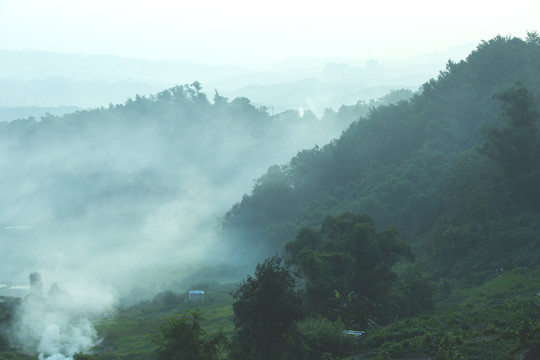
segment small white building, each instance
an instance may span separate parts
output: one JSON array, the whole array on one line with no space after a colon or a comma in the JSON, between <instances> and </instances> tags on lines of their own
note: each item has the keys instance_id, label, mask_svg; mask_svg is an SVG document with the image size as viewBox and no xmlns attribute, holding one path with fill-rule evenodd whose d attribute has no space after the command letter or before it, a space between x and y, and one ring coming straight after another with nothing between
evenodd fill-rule
<instances>
[{"instance_id":1,"label":"small white building","mask_svg":"<svg viewBox=\"0 0 540 360\"><path fill-rule=\"evenodd\" d=\"M365 331L346 330L344 330L344 332L345 334L355 336L357 338L362 335L365 334Z\"/></svg>"},{"instance_id":2,"label":"small white building","mask_svg":"<svg viewBox=\"0 0 540 360\"><path fill-rule=\"evenodd\" d=\"M204 291L200 290L190 290L188 293L190 302L191 301L204 301L204 295L205 295Z\"/></svg>"}]
</instances>

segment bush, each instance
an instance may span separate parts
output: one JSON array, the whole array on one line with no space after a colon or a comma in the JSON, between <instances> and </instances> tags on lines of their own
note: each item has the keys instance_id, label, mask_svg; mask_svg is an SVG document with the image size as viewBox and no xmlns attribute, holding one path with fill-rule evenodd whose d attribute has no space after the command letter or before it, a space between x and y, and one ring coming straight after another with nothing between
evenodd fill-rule
<instances>
[{"instance_id":1,"label":"bush","mask_svg":"<svg viewBox=\"0 0 540 360\"><path fill-rule=\"evenodd\" d=\"M155 342L158 346L157 351L157 359L160 360L213 360L219 358L220 346L226 342L224 335L220 332L211 336L207 334L200 324L202 317L200 310L198 309L192 312L187 312L181 316L177 316L166 320L162 323L155 337Z\"/></svg>"},{"instance_id":2,"label":"bush","mask_svg":"<svg viewBox=\"0 0 540 360\"><path fill-rule=\"evenodd\" d=\"M323 317L308 317L297 324L298 335L301 348L301 352L308 356L305 357L313 360L332 358L342 358L350 355L354 347L355 341L353 337L344 333L345 328L343 322L339 319L333 322Z\"/></svg>"}]
</instances>

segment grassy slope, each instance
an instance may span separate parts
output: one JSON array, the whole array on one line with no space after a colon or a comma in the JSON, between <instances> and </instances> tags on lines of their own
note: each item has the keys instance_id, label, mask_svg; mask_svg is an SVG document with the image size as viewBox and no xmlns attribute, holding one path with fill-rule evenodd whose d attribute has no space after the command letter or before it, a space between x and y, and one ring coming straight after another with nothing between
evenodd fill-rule
<instances>
[{"instance_id":1,"label":"grassy slope","mask_svg":"<svg viewBox=\"0 0 540 360\"><path fill-rule=\"evenodd\" d=\"M207 301L198 303L182 303L165 306L161 304L154 304L150 302L118 311L115 315L94 321L95 326L102 341L94 350L93 359L102 360L122 359L133 360L152 359L155 347L152 340L153 335L158 329L161 322L165 319L198 308L202 309L204 320L203 326L208 333L215 333L221 328L228 337L234 329L232 320L233 312L232 306L233 298L222 290L206 291ZM15 351L0 351L0 360L35 360L38 356L31 356Z\"/></svg>"},{"instance_id":2,"label":"grassy slope","mask_svg":"<svg viewBox=\"0 0 540 360\"><path fill-rule=\"evenodd\" d=\"M35 357L23 354L13 351L0 351L0 359L5 360L35 360Z\"/></svg>"},{"instance_id":3,"label":"grassy slope","mask_svg":"<svg viewBox=\"0 0 540 360\"><path fill-rule=\"evenodd\" d=\"M202 309L204 320L203 326L208 333L213 333L222 328L226 335L230 335L234 328L232 320L233 312L232 307L233 299L229 294L235 287L222 285L214 289L205 290L206 298L205 302L182 303L172 304L168 306L151 302L144 303L120 311L113 317L101 319L94 323L103 341L96 351L95 358L100 360L113 359L147 359L152 358L155 348L152 338L158 329L161 322L165 319L198 308Z\"/></svg>"},{"instance_id":4,"label":"grassy slope","mask_svg":"<svg viewBox=\"0 0 540 360\"><path fill-rule=\"evenodd\" d=\"M441 285L438 306L433 313L414 318L398 319L388 326L373 326L359 339L360 354L367 359L399 359L425 357L434 357L438 359L517 359L523 351L540 342L540 283L540 269L526 269L520 267L500 274L494 273L492 279L478 287L460 288L450 282ZM210 334L222 328L227 335L231 335L234 328L232 321L232 297L222 289L207 292L209 301L201 304L179 304L166 308L149 303L119 311L115 317L99 320L95 324L104 341L95 354L95 359L151 359L154 349L151 337L163 319L200 307L206 320L203 325ZM234 286L230 286L229 291L234 290Z\"/></svg>"},{"instance_id":5,"label":"grassy slope","mask_svg":"<svg viewBox=\"0 0 540 360\"><path fill-rule=\"evenodd\" d=\"M387 327L372 327L361 340L361 347L371 354L369 358L380 359L417 357L421 356L442 359L517 359L520 353L540 342L540 269L516 268L501 274L494 274L494 278L478 287L463 289L455 288L452 292L450 283L445 286L452 293L442 294L436 311L432 314L409 319L398 319Z\"/></svg>"}]
</instances>

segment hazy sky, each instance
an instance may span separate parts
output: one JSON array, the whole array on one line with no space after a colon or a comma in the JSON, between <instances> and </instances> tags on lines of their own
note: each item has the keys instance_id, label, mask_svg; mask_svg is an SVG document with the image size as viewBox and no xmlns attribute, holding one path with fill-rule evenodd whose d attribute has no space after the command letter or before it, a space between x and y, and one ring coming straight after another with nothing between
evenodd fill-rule
<instances>
[{"instance_id":1,"label":"hazy sky","mask_svg":"<svg viewBox=\"0 0 540 360\"><path fill-rule=\"evenodd\" d=\"M369 58L400 58L444 50L454 46L487 40L499 34L524 37L527 30L540 30L540 0L456 0L452 1L422 0L374 0L369 2L356 0L274 0L265 2L249 0L179 0L0 0L0 49L34 49L58 52L115 54L127 57L197 61L208 63L248 64L259 62L267 63L298 56L333 58L338 57L360 59Z\"/></svg>"}]
</instances>

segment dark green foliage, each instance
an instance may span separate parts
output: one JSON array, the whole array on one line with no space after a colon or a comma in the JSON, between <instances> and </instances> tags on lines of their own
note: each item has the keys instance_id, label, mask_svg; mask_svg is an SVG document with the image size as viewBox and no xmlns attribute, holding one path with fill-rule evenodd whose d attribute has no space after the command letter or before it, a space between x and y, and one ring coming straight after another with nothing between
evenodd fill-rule
<instances>
[{"instance_id":1,"label":"dark green foliage","mask_svg":"<svg viewBox=\"0 0 540 360\"><path fill-rule=\"evenodd\" d=\"M283 263L282 259L274 256L257 265L254 276L248 276L239 286L233 296L236 300L233 305L234 313L234 321L236 332L232 341L232 358L237 359L279 359L290 350L291 340L294 336L294 324L303 317L300 305L300 299L296 293L294 279L287 268Z\"/></svg>"},{"instance_id":2,"label":"dark green foliage","mask_svg":"<svg viewBox=\"0 0 540 360\"><path fill-rule=\"evenodd\" d=\"M537 266L540 262L540 240L537 235L540 228L540 215L536 213L524 212L519 214L491 220L483 227L473 224L453 225L449 219L445 219L435 227L434 232L421 243L417 250L423 255L423 262L433 276L459 279L463 284L478 285L495 276L500 269L510 269L520 266Z\"/></svg>"},{"instance_id":3,"label":"dark green foliage","mask_svg":"<svg viewBox=\"0 0 540 360\"><path fill-rule=\"evenodd\" d=\"M368 215L354 215L349 212L336 217L328 216L318 231L307 228L300 230L297 239L286 244L285 248L290 256L290 261L297 266L301 276L305 278L305 301L313 313L336 319L339 315L347 325L356 324L365 325L369 318L386 321L395 313L390 295L390 290L398 278L391 268L401 259L412 259L412 252L407 244L397 239L397 235L394 229L390 228L380 232L376 231L373 220Z\"/></svg>"},{"instance_id":4,"label":"dark green foliage","mask_svg":"<svg viewBox=\"0 0 540 360\"><path fill-rule=\"evenodd\" d=\"M377 230L393 226L399 231L400 238L410 243L419 242L415 247L421 255L422 270L429 270L432 275L452 278L456 276L478 282L487 277L474 273L492 271L506 262L517 266L524 256L528 262L538 261L539 247L536 214L540 206L540 155L537 126L538 110L536 104L540 98L540 47L535 40L537 36L532 32L526 41L516 38L499 36L491 40L482 42L465 60L458 62L450 61L438 77L427 82L409 101L373 108L367 116L353 123L339 138L324 146L302 151L288 163L279 167L284 191L280 194L257 183L252 193L229 211L224 227L224 237L240 241L246 247L264 248L263 243L273 252L279 250L279 245L291 240L296 232L304 227L316 227L329 215L336 215L345 211L370 214ZM278 217L265 216L267 203L260 200L269 198L284 205ZM312 261L332 261L329 256L323 260L312 254ZM333 260L347 262L333 254ZM522 223L518 227L508 228L513 223ZM501 100L504 106L501 117Z\"/></svg>"},{"instance_id":5,"label":"dark green foliage","mask_svg":"<svg viewBox=\"0 0 540 360\"><path fill-rule=\"evenodd\" d=\"M252 238L277 251L281 240L304 281L303 294L308 311L334 319L340 316L346 324L361 323L369 327L367 343L382 336L365 349L377 348L378 358L431 357L446 359L517 358L522 350L531 349L527 356L533 356L538 325L525 319L538 319L534 296L517 291L515 300L507 289L489 296L476 294L473 301L466 297L464 287L479 287L517 267L537 267L540 263L540 146L537 103L540 98L540 49L537 32L529 32L526 40L500 36L482 43L463 62L450 61L437 78L429 81L408 101L372 109L368 115L354 122L339 138L324 146L302 151L288 163L279 167L284 193L278 194L260 184L228 213L224 236L237 235L232 230L243 228L243 245L253 247ZM357 252L345 241L336 241L336 234L343 231L343 238L371 239L383 229L393 225L401 237L413 245L417 260L416 265L397 264L392 256L377 266L378 254L397 252L392 241L380 249L369 241L361 242ZM335 218L344 211L369 214L353 232L335 222L315 230L329 215ZM277 218L265 216L266 206L259 198L287 204ZM409 317L397 322L395 331L386 332L366 319L376 319L381 324ZM396 233L385 229L386 239L394 239ZM359 253L367 254L365 263L360 261ZM410 318L420 313L431 314L420 318ZM518 282L524 290L528 285ZM380 280L371 284L367 279ZM296 231L296 240L290 240Z\"/></svg>"},{"instance_id":6,"label":"dark green foliage","mask_svg":"<svg viewBox=\"0 0 540 360\"><path fill-rule=\"evenodd\" d=\"M345 329L343 322L339 319L333 322L323 317L308 317L297 324L297 329L299 337L298 344L299 349L295 351L296 359L316 360L323 359L338 359L350 356L354 348L355 340L352 336L344 333Z\"/></svg>"},{"instance_id":7,"label":"dark green foliage","mask_svg":"<svg viewBox=\"0 0 540 360\"><path fill-rule=\"evenodd\" d=\"M414 316L420 314L430 312L434 309L435 305L436 286L425 274L416 269L412 268L407 270L402 271L399 278L394 287L393 293L398 307L397 313L402 317Z\"/></svg>"},{"instance_id":8,"label":"dark green foliage","mask_svg":"<svg viewBox=\"0 0 540 360\"><path fill-rule=\"evenodd\" d=\"M161 307L167 309L175 306L179 304L183 303L187 296L186 294L179 294L174 292L170 290L166 290L168 291L161 292L155 295L152 301L153 305L157 307Z\"/></svg>"},{"instance_id":9,"label":"dark green foliage","mask_svg":"<svg viewBox=\"0 0 540 360\"><path fill-rule=\"evenodd\" d=\"M19 298L3 296L0 296L0 324L9 324L13 319L17 306L21 303L21 299Z\"/></svg>"},{"instance_id":10,"label":"dark green foliage","mask_svg":"<svg viewBox=\"0 0 540 360\"><path fill-rule=\"evenodd\" d=\"M277 221L289 218L294 211L294 199L293 186L288 180L282 168L276 165L272 165L268 170L265 175L256 180L253 192L254 196L250 200L254 208L263 210L257 215L261 218L253 220L263 222L270 220Z\"/></svg>"},{"instance_id":11,"label":"dark green foliage","mask_svg":"<svg viewBox=\"0 0 540 360\"><path fill-rule=\"evenodd\" d=\"M526 39L527 43L532 44L538 46L540 46L540 36L537 31L528 31L527 33L527 37Z\"/></svg>"},{"instance_id":12,"label":"dark green foliage","mask_svg":"<svg viewBox=\"0 0 540 360\"><path fill-rule=\"evenodd\" d=\"M516 85L501 93L494 94L494 98L504 101L503 116L507 123L505 128L485 128L484 132L487 139L480 150L482 154L493 160L501 169L504 179L503 188L498 191L507 193L514 203L509 205L526 206L533 209L540 208L540 192L537 185L540 181L540 140L537 128L537 123L540 117L536 102L531 93L520 82Z\"/></svg>"},{"instance_id":13,"label":"dark green foliage","mask_svg":"<svg viewBox=\"0 0 540 360\"><path fill-rule=\"evenodd\" d=\"M374 359L435 357L440 359L518 359L519 355L527 353L534 354L534 349L539 340L540 314L537 291L540 285L540 271L521 268L517 268L504 273L476 288L464 289L457 289L444 301L440 302L439 307L432 315L397 321L386 327L374 326L361 338L360 345L364 350L372 349Z\"/></svg>"},{"instance_id":14,"label":"dark green foliage","mask_svg":"<svg viewBox=\"0 0 540 360\"><path fill-rule=\"evenodd\" d=\"M184 313L182 316L178 316L166 319L161 325L158 332L155 337L157 359L168 360L210 360L219 358L220 348L225 342L225 338L221 332L213 335L208 335L201 325L202 318L201 311L197 309L196 310Z\"/></svg>"},{"instance_id":15,"label":"dark green foliage","mask_svg":"<svg viewBox=\"0 0 540 360\"><path fill-rule=\"evenodd\" d=\"M233 306L235 327L229 357L236 359L318 359L348 356L351 344L343 335L343 327L368 330L358 341L367 355L374 358L511 359L537 357L540 332L538 299L540 252L540 155L537 102L540 97L540 43L538 33L530 31L526 40L500 36L482 43L464 61L450 61L438 77L425 83L418 94L393 94L406 100L392 105L378 107L363 103L325 112L325 118L336 124L356 119L340 137L326 145L300 151L288 164L271 166L255 183L252 191L228 212L224 224L224 239L240 258L249 253L272 254L285 248L302 284L299 296L292 275L279 258L266 259L237 289ZM75 126L57 117L45 117L39 125L32 119L2 125L6 141L12 138L24 139L27 148L39 151L39 143L82 134L102 133L103 115L124 114L121 121L147 125L143 130L163 134L171 146L154 157L173 167L182 165L176 154L202 154L209 167L219 166L223 170L210 181L222 181L234 175L229 166L215 161L217 153L229 143L203 136L207 129L232 130L238 136L249 134L253 151L240 151L232 156L241 163L256 162L276 147L270 139L297 135L299 127L287 127L291 124L315 124L313 115L308 112L302 117L294 110L271 117L265 108L256 108L245 97L230 101L216 93L211 105L198 83L165 91L152 98L138 97L119 106L73 115L82 126ZM196 314L170 320L185 331L172 337L202 357L199 347L215 339L201 331ZM167 198L170 191L158 175L145 174L130 174L132 188L119 180L116 187L128 193L137 193L141 185L158 200ZM188 307L175 292L164 292L132 312L149 310L164 311ZM400 262L413 257L409 246L397 239L397 233L414 248L417 264ZM199 138L201 147L183 146L182 139ZM149 125L143 115L162 111ZM137 331L146 331L147 320L138 319ZM85 202L70 203L65 215ZM304 319L300 298L310 316ZM56 134L54 125L62 123L62 132ZM91 178L99 185L100 173Z\"/></svg>"},{"instance_id":16,"label":"dark green foliage","mask_svg":"<svg viewBox=\"0 0 540 360\"><path fill-rule=\"evenodd\" d=\"M540 140L537 129L539 115L536 103L530 91L518 83L504 91L496 94L494 98L504 101L502 116L506 126L484 128L486 139L476 152L468 151L463 153L461 162L455 165L447 184L447 213L438 218L429 235L423 240L418 248L422 254L430 255L428 261L437 274L446 278L457 277L470 284L478 284L485 280L494 269L538 264L540 257L536 255L540 245L537 234L540 219L535 211L540 207L540 194L538 187L540 180Z\"/></svg>"},{"instance_id":17,"label":"dark green foliage","mask_svg":"<svg viewBox=\"0 0 540 360\"><path fill-rule=\"evenodd\" d=\"M90 355L81 353L75 353L73 357L73 360L91 360L96 359Z\"/></svg>"},{"instance_id":18,"label":"dark green foliage","mask_svg":"<svg viewBox=\"0 0 540 360\"><path fill-rule=\"evenodd\" d=\"M498 175L500 173L491 164L484 162L477 152L468 152L462 158L451 170L449 178L446 185L447 200L446 201L448 213L452 215L452 220L454 224L464 224L475 223L484 228L493 211L488 200L492 197L493 191L493 183L490 179L490 174Z\"/></svg>"}]
</instances>

